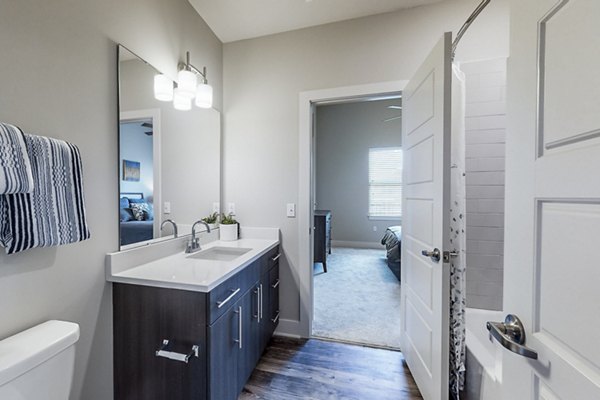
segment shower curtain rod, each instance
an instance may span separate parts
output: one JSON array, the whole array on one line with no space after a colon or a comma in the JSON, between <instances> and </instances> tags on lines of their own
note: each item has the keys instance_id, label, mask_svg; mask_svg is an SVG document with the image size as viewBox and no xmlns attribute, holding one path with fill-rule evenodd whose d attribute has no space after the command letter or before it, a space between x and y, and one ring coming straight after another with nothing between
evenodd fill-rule
<instances>
[{"instance_id":1,"label":"shower curtain rod","mask_svg":"<svg viewBox=\"0 0 600 400\"><path fill-rule=\"evenodd\" d=\"M452 44L452 61L454 60L456 49L462 37L476 18L490 2L492 0L483 0L468 18L458 32Z\"/></svg>"}]
</instances>

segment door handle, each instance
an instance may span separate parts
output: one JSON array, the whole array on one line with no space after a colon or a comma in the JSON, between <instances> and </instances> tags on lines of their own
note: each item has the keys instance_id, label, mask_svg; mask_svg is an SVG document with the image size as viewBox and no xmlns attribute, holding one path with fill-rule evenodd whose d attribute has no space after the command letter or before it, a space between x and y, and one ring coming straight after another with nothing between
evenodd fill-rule
<instances>
[{"instance_id":1,"label":"door handle","mask_svg":"<svg viewBox=\"0 0 600 400\"><path fill-rule=\"evenodd\" d=\"M421 253L424 256L429 257L435 262L439 262L441 258L441 253L439 249L438 248L434 248L432 251L426 250L422 250Z\"/></svg>"},{"instance_id":2,"label":"door handle","mask_svg":"<svg viewBox=\"0 0 600 400\"><path fill-rule=\"evenodd\" d=\"M494 322L488 321L486 325L491 337L495 338L502 346L511 351L522 356L533 359L537 359L538 355L536 351L525 346L525 331L523 325L518 317L512 314L508 314L506 317L504 322Z\"/></svg>"}]
</instances>

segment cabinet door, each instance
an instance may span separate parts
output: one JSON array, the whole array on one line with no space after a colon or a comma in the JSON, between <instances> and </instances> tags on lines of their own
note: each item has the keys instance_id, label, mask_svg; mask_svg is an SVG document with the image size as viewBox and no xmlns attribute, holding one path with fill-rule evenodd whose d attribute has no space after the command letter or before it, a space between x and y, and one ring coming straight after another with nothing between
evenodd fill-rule
<instances>
[{"instance_id":1,"label":"cabinet door","mask_svg":"<svg viewBox=\"0 0 600 400\"><path fill-rule=\"evenodd\" d=\"M209 342L210 348L208 358L209 391L211 400L236 400L239 393L238 376L238 359L241 345L243 348L243 336L240 336L240 328L243 328L243 322L240 318L240 311L243 319L243 310L242 299L241 299L225 311L222 316L209 327L208 332Z\"/></svg>"},{"instance_id":2,"label":"cabinet door","mask_svg":"<svg viewBox=\"0 0 600 400\"><path fill-rule=\"evenodd\" d=\"M260 333L259 316L259 298L260 292L259 285L255 284L244 296L241 301L242 317L242 345L238 355L238 393L241 392L246 382L252 373L257 363L260 356L259 347L259 337Z\"/></svg>"},{"instance_id":3,"label":"cabinet door","mask_svg":"<svg viewBox=\"0 0 600 400\"><path fill-rule=\"evenodd\" d=\"M141 400L166 399L181 400L205 398L206 394L206 328L204 316L205 304L204 294L194 292L114 283L113 287L114 341L114 399ZM194 344L199 346L198 358L191 357L188 363L156 356L156 352L161 346L163 340L170 340L169 350L175 352L189 354Z\"/></svg>"}]
</instances>

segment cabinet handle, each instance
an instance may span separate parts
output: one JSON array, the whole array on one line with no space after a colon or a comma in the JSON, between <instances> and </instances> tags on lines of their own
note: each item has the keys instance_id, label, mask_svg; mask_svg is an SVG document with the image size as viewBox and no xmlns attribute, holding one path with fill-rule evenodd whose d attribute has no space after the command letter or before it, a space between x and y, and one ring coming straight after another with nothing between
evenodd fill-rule
<instances>
[{"instance_id":1,"label":"cabinet handle","mask_svg":"<svg viewBox=\"0 0 600 400\"><path fill-rule=\"evenodd\" d=\"M243 345L242 341L243 329L242 325L243 321L242 316L242 308L243 307L239 306L237 311L233 311L238 315L238 335L239 339L233 341L236 343L238 343L239 347L239 349L242 349Z\"/></svg>"},{"instance_id":2,"label":"cabinet handle","mask_svg":"<svg viewBox=\"0 0 600 400\"><path fill-rule=\"evenodd\" d=\"M263 316L263 286L261 283L259 286L259 322L262 320Z\"/></svg>"},{"instance_id":3,"label":"cabinet handle","mask_svg":"<svg viewBox=\"0 0 600 400\"><path fill-rule=\"evenodd\" d=\"M221 301L217 301L217 308L221 308L235 296L241 289L239 288L235 289L237 290L231 289L231 293L232 292L225 300Z\"/></svg>"},{"instance_id":4,"label":"cabinet handle","mask_svg":"<svg viewBox=\"0 0 600 400\"><path fill-rule=\"evenodd\" d=\"M274 317L271 321L275 324L278 322L280 314L280 311L277 311L277 315L276 313L275 319Z\"/></svg>"},{"instance_id":5,"label":"cabinet handle","mask_svg":"<svg viewBox=\"0 0 600 400\"><path fill-rule=\"evenodd\" d=\"M253 314L253 318L256 318L260 323L260 310L259 312L260 306L260 288L258 287L257 286L253 292L254 293L257 295L257 310L256 314Z\"/></svg>"},{"instance_id":6,"label":"cabinet handle","mask_svg":"<svg viewBox=\"0 0 600 400\"><path fill-rule=\"evenodd\" d=\"M280 281L278 278L277 280L271 287L274 289L278 287L280 283Z\"/></svg>"},{"instance_id":7,"label":"cabinet handle","mask_svg":"<svg viewBox=\"0 0 600 400\"><path fill-rule=\"evenodd\" d=\"M193 345L189 354L185 354L174 352L169 351L170 344L169 340L164 339L162 345L154 354L158 357L162 357L173 360L183 362L187 364L191 357L199 357L199 345Z\"/></svg>"},{"instance_id":8,"label":"cabinet handle","mask_svg":"<svg viewBox=\"0 0 600 400\"><path fill-rule=\"evenodd\" d=\"M271 259L274 263L276 261L281 257L281 253L278 254L274 257Z\"/></svg>"}]
</instances>

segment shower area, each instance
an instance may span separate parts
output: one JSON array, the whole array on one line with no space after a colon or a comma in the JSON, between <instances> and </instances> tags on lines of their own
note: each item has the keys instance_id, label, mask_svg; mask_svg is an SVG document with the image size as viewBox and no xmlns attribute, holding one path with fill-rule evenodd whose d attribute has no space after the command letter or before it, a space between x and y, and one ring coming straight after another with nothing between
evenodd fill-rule
<instances>
[{"instance_id":1,"label":"shower area","mask_svg":"<svg viewBox=\"0 0 600 400\"><path fill-rule=\"evenodd\" d=\"M485 321L500 321L505 318L502 311L503 279L505 146L506 110L506 80L507 58L462 62L459 67L463 75L464 87L464 148L465 240L466 271L462 289L466 295L461 296L466 303L464 318L466 334L466 371L462 373L465 381L460 395L460 400L495 400L501 397L501 377L502 371L500 347L489 341Z\"/></svg>"}]
</instances>

